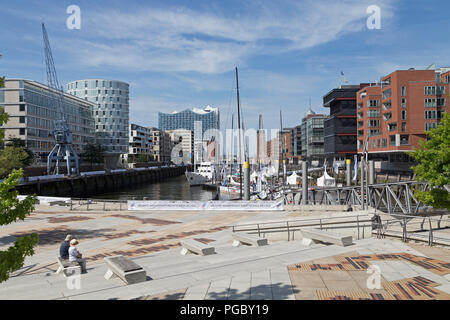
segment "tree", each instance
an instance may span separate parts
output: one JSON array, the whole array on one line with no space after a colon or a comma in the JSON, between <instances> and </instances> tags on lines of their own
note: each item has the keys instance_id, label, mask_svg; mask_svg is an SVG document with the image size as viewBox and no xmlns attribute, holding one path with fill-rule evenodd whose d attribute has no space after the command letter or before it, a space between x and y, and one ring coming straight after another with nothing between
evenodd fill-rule
<instances>
[{"instance_id":1,"label":"tree","mask_svg":"<svg viewBox=\"0 0 450 320\"><path fill-rule=\"evenodd\" d=\"M34 158L34 154L31 150L26 147L26 145L25 141L20 138L10 138L8 144L7 142L6 146L9 146L21 148L28 154L28 158L24 161L24 166L28 166L32 164Z\"/></svg>"},{"instance_id":2,"label":"tree","mask_svg":"<svg viewBox=\"0 0 450 320\"><path fill-rule=\"evenodd\" d=\"M5 77L0 77L0 88L3 88L4 87Z\"/></svg>"},{"instance_id":3,"label":"tree","mask_svg":"<svg viewBox=\"0 0 450 320\"><path fill-rule=\"evenodd\" d=\"M98 144L87 144L84 152L80 156L86 161L92 164L97 163L103 163L104 161L104 149Z\"/></svg>"},{"instance_id":4,"label":"tree","mask_svg":"<svg viewBox=\"0 0 450 320\"><path fill-rule=\"evenodd\" d=\"M148 157L144 154L140 154L135 158L135 162L138 163L144 163L148 162Z\"/></svg>"},{"instance_id":5,"label":"tree","mask_svg":"<svg viewBox=\"0 0 450 320\"><path fill-rule=\"evenodd\" d=\"M29 162L29 155L24 149L20 147L6 146L0 153L0 177L5 177L10 174L14 170L20 169L26 166L24 165Z\"/></svg>"},{"instance_id":6,"label":"tree","mask_svg":"<svg viewBox=\"0 0 450 320\"><path fill-rule=\"evenodd\" d=\"M446 189L450 184L450 115L444 112L444 117L438 127L426 133L429 138L429 141L422 141L419 148L409 154L419 163L414 168L417 180L422 181L427 181L429 184L429 191L425 191L415 190L415 195L418 200L435 208L445 208L450 210L450 194Z\"/></svg>"},{"instance_id":7,"label":"tree","mask_svg":"<svg viewBox=\"0 0 450 320\"><path fill-rule=\"evenodd\" d=\"M34 210L34 206L37 201L36 196L29 196L21 201L18 198L18 192L14 190L23 174L21 170L12 170L8 177L3 180L0 184L0 226L8 225L19 220L23 220ZM38 242L38 236L35 234L21 237L16 240L14 245L4 251L0 251L0 283L6 281L9 277L11 273L19 269L23 266L26 257L34 254L34 247ZM0 113L0 126L6 123L8 117L6 113Z\"/></svg>"}]
</instances>

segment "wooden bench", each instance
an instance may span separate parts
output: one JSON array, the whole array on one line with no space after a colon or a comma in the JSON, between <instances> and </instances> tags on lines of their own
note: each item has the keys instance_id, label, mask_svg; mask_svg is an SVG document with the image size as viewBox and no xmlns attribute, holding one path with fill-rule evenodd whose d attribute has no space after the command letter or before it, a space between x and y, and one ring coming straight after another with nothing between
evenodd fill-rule
<instances>
[{"instance_id":1,"label":"wooden bench","mask_svg":"<svg viewBox=\"0 0 450 320\"><path fill-rule=\"evenodd\" d=\"M268 242L266 238L262 238L256 235L240 232L242 233L234 233L232 234L233 242L233 246L237 247L238 246L242 244L258 246L261 246L268 245Z\"/></svg>"},{"instance_id":2,"label":"wooden bench","mask_svg":"<svg viewBox=\"0 0 450 320\"><path fill-rule=\"evenodd\" d=\"M215 253L215 248L202 243L193 239L186 239L188 240L184 240L180 241L180 245L181 244L183 248L181 252L181 254L185 255L189 252L192 252L196 254L206 256L206 255L210 255Z\"/></svg>"},{"instance_id":3,"label":"wooden bench","mask_svg":"<svg viewBox=\"0 0 450 320\"><path fill-rule=\"evenodd\" d=\"M79 265L75 266L71 266L69 260L64 260L60 257L58 255L57 260L59 267L57 271L56 270L56 274L58 274L62 272L65 277L69 277L75 274L81 274L81 268Z\"/></svg>"},{"instance_id":4,"label":"wooden bench","mask_svg":"<svg viewBox=\"0 0 450 320\"><path fill-rule=\"evenodd\" d=\"M104 260L108 267L108 271L105 273L104 278L108 280L115 277L118 277L127 284L132 284L141 282L146 281L146 271L140 266L134 262L127 258L121 255L110 257L105 257Z\"/></svg>"},{"instance_id":5,"label":"wooden bench","mask_svg":"<svg viewBox=\"0 0 450 320\"><path fill-rule=\"evenodd\" d=\"M331 232L323 230L317 229L301 228L301 233L304 240L309 239L313 241L318 241L326 243L330 243L342 246L348 246L353 243L352 236L342 236L338 234Z\"/></svg>"}]
</instances>

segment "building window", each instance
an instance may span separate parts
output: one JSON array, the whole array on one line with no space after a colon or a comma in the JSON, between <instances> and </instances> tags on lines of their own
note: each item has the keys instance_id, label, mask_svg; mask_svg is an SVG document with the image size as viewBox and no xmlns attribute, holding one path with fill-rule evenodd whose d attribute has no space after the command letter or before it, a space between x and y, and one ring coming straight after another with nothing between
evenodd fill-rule
<instances>
[{"instance_id":1,"label":"building window","mask_svg":"<svg viewBox=\"0 0 450 320\"><path fill-rule=\"evenodd\" d=\"M406 96L406 88L407 87L403 86L401 88L401 96L404 96L402 97Z\"/></svg>"},{"instance_id":2,"label":"building window","mask_svg":"<svg viewBox=\"0 0 450 320\"><path fill-rule=\"evenodd\" d=\"M402 132L406 132L406 124L404 121L402 124Z\"/></svg>"},{"instance_id":3,"label":"building window","mask_svg":"<svg viewBox=\"0 0 450 320\"><path fill-rule=\"evenodd\" d=\"M23 112L24 110L25 112L25 106L26 105L23 104L19 105L19 111Z\"/></svg>"},{"instance_id":4,"label":"building window","mask_svg":"<svg viewBox=\"0 0 450 320\"><path fill-rule=\"evenodd\" d=\"M397 129L397 123L390 123L392 124L388 124L388 131L396 131Z\"/></svg>"},{"instance_id":5,"label":"building window","mask_svg":"<svg viewBox=\"0 0 450 320\"><path fill-rule=\"evenodd\" d=\"M425 123L425 131L429 131L429 130L437 128L437 123Z\"/></svg>"},{"instance_id":6,"label":"building window","mask_svg":"<svg viewBox=\"0 0 450 320\"><path fill-rule=\"evenodd\" d=\"M402 110L401 114L401 118L402 120L406 120L406 111L404 110Z\"/></svg>"},{"instance_id":7,"label":"building window","mask_svg":"<svg viewBox=\"0 0 450 320\"><path fill-rule=\"evenodd\" d=\"M401 101L401 106L402 108L406 108L406 98L402 98Z\"/></svg>"},{"instance_id":8,"label":"building window","mask_svg":"<svg viewBox=\"0 0 450 320\"><path fill-rule=\"evenodd\" d=\"M25 128L20 128L19 131L20 136L21 135L25 135Z\"/></svg>"},{"instance_id":9,"label":"building window","mask_svg":"<svg viewBox=\"0 0 450 320\"><path fill-rule=\"evenodd\" d=\"M382 140L382 146L383 148L387 147L387 140L388 139L384 138Z\"/></svg>"},{"instance_id":10,"label":"building window","mask_svg":"<svg viewBox=\"0 0 450 320\"><path fill-rule=\"evenodd\" d=\"M19 119L19 123L25 123L25 116L20 116Z\"/></svg>"},{"instance_id":11,"label":"building window","mask_svg":"<svg viewBox=\"0 0 450 320\"><path fill-rule=\"evenodd\" d=\"M380 105L380 101L378 100L368 100L367 103L367 107L379 107Z\"/></svg>"},{"instance_id":12,"label":"building window","mask_svg":"<svg viewBox=\"0 0 450 320\"><path fill-rule=\"evenodd\" d=\"M380 125L380 120L368 120L368 127L379 127Z\"/></svg>"},{"instance_id":13,"label":"building window","mask_svg":"<svg viewBox=\"0 0 450 320\"><path fill-rule=\"evenodd\" d=\"M435 107L437 106L437 102L435 98L428 98L426 99L425 100L425 107Z\"/></svg>"}]
</instances>

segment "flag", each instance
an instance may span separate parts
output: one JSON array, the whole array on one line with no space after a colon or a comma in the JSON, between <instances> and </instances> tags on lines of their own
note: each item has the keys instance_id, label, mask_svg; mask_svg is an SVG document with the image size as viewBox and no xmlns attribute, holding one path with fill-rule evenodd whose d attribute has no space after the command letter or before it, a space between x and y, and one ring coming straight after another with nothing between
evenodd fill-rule
<instances>
[{"instance_id":1,"label":"flag","mask_svg":"<svg viewBox=\"0 0 450 320\"><path fill-rule=\"evenodd\" d=\"M355 155L354 158L354 172L353 181L356 181L357 179L357 163L358 165L357 155Z\"/></svg>"}]
</instances>

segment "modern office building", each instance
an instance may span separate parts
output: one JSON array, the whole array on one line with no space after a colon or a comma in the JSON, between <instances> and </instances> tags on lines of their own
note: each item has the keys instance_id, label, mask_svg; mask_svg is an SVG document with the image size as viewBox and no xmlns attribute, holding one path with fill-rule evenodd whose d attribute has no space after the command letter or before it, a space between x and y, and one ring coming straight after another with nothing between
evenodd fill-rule
<instances>
[{"instance_id":1,"label":"modern office building","mask_svg":"<svg viewBox=\"0 0 450 320\"><path fill-rule=\"evenodd\" d=\"M139 155L143 155L147 157L147 161L153 161L152 148L152 136L151 132L148 128L134 124L129 124L129 148L128 153L122 155L122 159L129 162L134 162Z\"/></svg>"},{"instance_id":2,"label":"modern office building","mask_svg":"<svg viewBox=\"0 0 450 320\"><path fill-rule=\"evenodd\" d=\"M324 151L324 122L327 118L327 116L322 114L316 114L313 110L309 109L302 120L301 129L301 137L302 159L308 161L320 161L323 159Z\"/></svg>"},{"instance_id":3,"label":"modern office building","mask_svg":"<svg viewBox=\"0 0 450 320\"><path fill-rule=\"evenodd\" d=\"M96 142L104 148L106 154L113 155L126 154L129 147L129 84L120 81L101 79L87 79L85 80L79 80L71 82L66 85L66 92L77 97L95 104L94 111Z\"/></svg>"},{"instance_id":4,"label":"modern office building","mask_svg":"<svg viewBox=\"0 0 450 320\"><path fill-rule=\"evenodd\" d=\"M180 112L166 113L158 112L158 126L160 130L167 131L167 130L186 129L195 132L194 127L196 121L200 121L202 124L202 136L208 129L220 129L220 117L218 108L213 108L208 106L204 109L200 109L194 108L191 110L186 109L186 110Z\"/></svg>"},{"instance_id":5,"label":"modern office building","mask_svg":"<svg viewBox=\"0 0 450 320\"><path fill-rule=\"evenodd\" d=\"M336 162L345 167L345 159L352 159L357 152L357 123L356 100L356 93L369 84L361 84L359 85L343 85L338 88L333 89L323 97L323 106L330 109L330 115L324 122L324 156L331 165Z\"/></svg>"},{"instance_id":6,"label":"modern office building","mask_svg":"<svg viewBox=\"0 0 450 320\"><path fill-rule=\"evenodd\" d=\"M157 128L153 127L148 127L149 132L151 136L152 141L151 152L155 161L160 162L166 162L164 163L170 162L171 158L171 153L173 145L169 134Z\"/></svg>"},{"instance_id":7,"label":"modern office building","mask_svg":"<svg viewBox=\"0 0 450 320\"><path fill-rule=\"evenodd\" d=\"M27 148L34 152L38 161L40 156L41 162L45 163L48 155L52 149L55 142L53 134L55 120L61 120L61 115L57 105L58 93L54 90L43 84L34 81L22 79L6 79L4 88L0 88L0 103L9 116L8 122L2 127L5 131L5 141L7 142L12 138L19 138L25 141ZM93 115L93 111L95 104L85 100L68 94L64 94L64 117L68 123L73 136L73 147L79 155L84 152L86 145L95 141L95 129Z\"/></svg>"},{"instance_id":8,"label":"modern office building","mask_svg":"<svg viewBox=\"0 0 450 320\"><path fill-rule=\"evenodd\" d=\"M448 111L450 68L442 68L435 70L398 70L382 78L379 84L361 89L357 94L358 140L358 152L362 154L366 140L369 158L382 162L382 169L409 169L412 164L412 160L406 153L418 147L420 141L426 139L426 131L437 127L444 112Z\"/></svg>"},{"instance_id":9,"label":"modern office building","mask_svg":"<svg viewBox=\"0 0 450 320\"><path fill-rule=\"evenodd\" d=\"M184 163L184 164L193 163L194 138L194 134L191 130L181 129L175 130L167 130L166 133L170 136L173 146L171 152L171 159L175 164L179 164Z\"/></svg>"}]
</instances>

